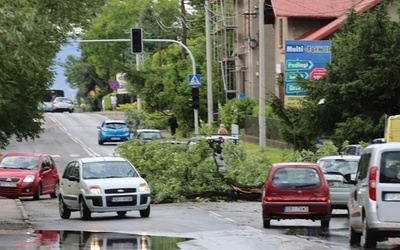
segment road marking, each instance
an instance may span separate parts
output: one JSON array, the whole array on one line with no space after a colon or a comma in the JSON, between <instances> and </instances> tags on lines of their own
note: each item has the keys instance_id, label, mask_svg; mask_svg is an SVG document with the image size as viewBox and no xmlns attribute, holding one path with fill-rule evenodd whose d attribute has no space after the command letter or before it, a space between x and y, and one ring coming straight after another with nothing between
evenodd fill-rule
<instances>
[{"instance_id":1,"label":"road marking","mask_svg":"<svg viewBox=\"0 0 400 250\"><path fill-rule=\"evenodd\" d=\"M89 156L94 157L99 157L102 155L100 155L93 150L87 146L81 141L68 132L68 131L54 116L50 115L48 116L57 124L60 129L66 133L71 140L78 144L87 152ZM76 155L76 153L74 157L78 157L81 155ZM59 155L58 157L60 157Z\"/></svg>"}]
</instances>

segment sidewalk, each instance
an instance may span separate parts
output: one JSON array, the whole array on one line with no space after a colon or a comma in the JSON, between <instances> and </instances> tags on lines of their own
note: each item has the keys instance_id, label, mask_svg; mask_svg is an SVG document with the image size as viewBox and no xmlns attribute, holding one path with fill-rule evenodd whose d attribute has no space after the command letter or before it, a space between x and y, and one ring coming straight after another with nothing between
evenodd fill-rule
<instances>
[{"instance_id":1,"label":"sidewalk","mask_svg":"<svg viewBox=\"0 0 400 250\"><path fill-rule=\"evenodd\" d=\"M0 235L4 234L15 233L32 233L33 229L28 216L21 202L18 198L16 199L8 198L0 196L0 205L1 209L0 224Z\"/></svg>"}]
</instances>

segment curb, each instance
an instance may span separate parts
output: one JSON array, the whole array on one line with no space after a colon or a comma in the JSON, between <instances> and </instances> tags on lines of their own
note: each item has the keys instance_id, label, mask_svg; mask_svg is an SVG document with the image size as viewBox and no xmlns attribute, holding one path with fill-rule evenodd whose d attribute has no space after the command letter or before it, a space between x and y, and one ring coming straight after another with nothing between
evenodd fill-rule
<instances>
[{"instance_id":1,"label":"curb","mask_svg":"<svg viewBox=\"0 0 400 250\"><path fill-rule=\"evenodd\" d=\"M15 199L17 206L19 209L21 213L23 221L24 221L27 226L27 232L29 233L33 233L34 231L33 225L32 224L29 219L29 217L23 206L21 201L19 199Z\"/></svg>"}]
</instances>

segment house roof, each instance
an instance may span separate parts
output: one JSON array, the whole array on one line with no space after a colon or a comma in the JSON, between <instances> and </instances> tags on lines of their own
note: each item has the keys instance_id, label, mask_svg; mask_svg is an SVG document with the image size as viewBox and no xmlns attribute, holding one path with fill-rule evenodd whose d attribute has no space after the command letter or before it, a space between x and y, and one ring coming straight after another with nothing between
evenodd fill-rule
<instances>
[{"instance_id":1,"label":"house roof","mask_svg":"<svg viewBox=\"0 0 400 250\"><path fill-rule=\"evenodd\" d=\"M273 8L276 17L290 17L311 18L326 19L335 18L335 20L324 26L306 34L297 40L318 40L322 39L336 31L345 21L347 11L353 7L357 14L364 12L382 2L382 0L315 0L271 0L271 4Z\"/></svg>"}]
</instances>

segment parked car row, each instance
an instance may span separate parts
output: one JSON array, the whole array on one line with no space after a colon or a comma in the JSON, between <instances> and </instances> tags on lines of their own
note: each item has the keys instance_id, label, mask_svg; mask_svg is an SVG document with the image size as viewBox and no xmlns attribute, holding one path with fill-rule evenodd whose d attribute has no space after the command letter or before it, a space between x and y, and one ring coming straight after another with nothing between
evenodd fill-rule
<instances>
[{"instance_id":1,"label":"parked car row","mask_svg":"<svg viewBox=\"0 0 400 250\"><path fill-rule=\"evenodd\" d=\"M53 158L47 154L19 152L5 154L0 161L0 196L14 198L32 196L34 200L39 200L42 195L49 194L51 198L58 198L60 218L69 219L72 212L79 211L81 219L89 221L92 213L115 212L120 216L124 216L129 211L135 210L140 212L141 217L150 217L151 190L145 180L146 174L140 174L132 164L124 158L118 157L101 157L81 158L70 161L66 166L64 173L60 178Z\"/></svg>"}]
</instances>

